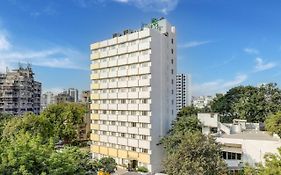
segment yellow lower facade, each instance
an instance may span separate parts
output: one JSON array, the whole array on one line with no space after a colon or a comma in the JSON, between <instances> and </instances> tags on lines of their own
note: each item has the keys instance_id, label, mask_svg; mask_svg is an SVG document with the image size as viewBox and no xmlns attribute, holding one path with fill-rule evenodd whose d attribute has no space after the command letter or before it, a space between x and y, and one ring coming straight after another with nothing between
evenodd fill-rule
<instances>
[{"instance_id":1,"label":"yellow lower facade","mask_svg":"<svg viewBox=\"0 0 281 175\"><path fill-rule=\"evenodd\" d=\"M143 163L150 164L150 156L149 154L133 152L134 151L129 151L117 149L105 147L104 146L100 146L92 145L91 148L91 152L94 153L106 155L111 157L116 158L114 157L121 158L131 160L136 160Z\"/></svg>"}]
</instances>

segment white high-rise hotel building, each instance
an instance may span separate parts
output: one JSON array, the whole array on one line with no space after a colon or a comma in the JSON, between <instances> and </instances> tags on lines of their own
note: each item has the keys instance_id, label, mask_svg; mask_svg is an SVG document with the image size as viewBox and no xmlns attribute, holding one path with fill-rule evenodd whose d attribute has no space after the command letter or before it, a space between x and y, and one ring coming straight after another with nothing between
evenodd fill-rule
<instances>
[{"instance_id":1,"label":"white high-rise hotel building","mask_svg":"<svg viewBox=\"0 0 281 175\"><path fill-rule=\"evenodd\" d=\"M129 165L134 168L137 166L145 166L152 172L157 172L161 170L161 164L163 153L159 140L168 132L171 122L176 118L176 31L175 27L170 25L166 19L160 19L153 19L151 23L136 31L127 30L122 34L114 34L113 38L92 44L91 47L91 68L92 72L91 77L91 95L92 103L91 108L92 112L91 117L92 122L91 127L92 132L91 137L92 142L91 151L94 158L100 158L104 156L114 157L118 164Z\"/></svg>"}]
</instances>

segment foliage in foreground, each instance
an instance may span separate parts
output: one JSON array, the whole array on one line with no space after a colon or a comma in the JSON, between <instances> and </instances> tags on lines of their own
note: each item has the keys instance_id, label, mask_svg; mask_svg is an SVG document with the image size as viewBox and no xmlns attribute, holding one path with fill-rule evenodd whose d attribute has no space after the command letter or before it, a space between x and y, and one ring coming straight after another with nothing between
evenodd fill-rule
<instances>
[{"instance_id":1,"label":"foliage in foreground","mask_svg":"<svg viewBox=\"0 0 281 175\"><path fill-rule=\"evenodd\" d=\"M75 174L79 175L96 174L97 170L102 170L106 172L113 172L116 167L115 159L109 158L103 158L100 160L92 160L88 153L80 150L80 148L73 146L77 139L77 129L83 120L83 116L86 111L83 105L71 103L73 104L64 104L52 105L39 116L29 113L28 113L23 116L0 118L1 133L0 144L0 174L10 175L14 174L19 175L31 175L35 174L42 175L71 175ZM57 150L56 145L60 139L64 144L64 148Z\"/></svg>"},{"instance_id":2,"label":"foliage in foreground","mask_svg":"<svg viewBox=\"0 0 281 175\"><path fill-rule=\"evenodd\" d=\"M201 129L199 121L197 118L197 110L192 107L187 107L182 110L178 115L177 119L173 122L172 127L170 131L167 136L162 139L161 142L163 145L166 153L166 157L164 161L163 161L165 172L170 175L179 174L183 175L196 174L202 174L215 175L226 174L226 166L220 155L220 146L212 137L207 137L201 133Z\"/></svg>"}]
</instances>

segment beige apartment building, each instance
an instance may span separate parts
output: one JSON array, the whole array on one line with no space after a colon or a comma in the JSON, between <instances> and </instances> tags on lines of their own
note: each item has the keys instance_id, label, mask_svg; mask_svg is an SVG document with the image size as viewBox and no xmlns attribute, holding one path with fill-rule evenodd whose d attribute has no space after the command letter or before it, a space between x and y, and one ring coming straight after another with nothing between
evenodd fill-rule
<instances>
[{"instance_id":1,"label":"beige apartment building","mask_svg":"<svg viewBox=\"0 0 281 175\"><path fill-rule=\"evenodd\" d=\"M176 32L175 27L170 25L166 19L161 18L159 19L153 19L150 24L144 25L141 29L134 31L130 30L126 30L121 34L115 33L111 39L98 42L91 45L91 81L91 98L92 102L91 107L91 139L92 143L91 150L93 158L100 158L106 156L114 157L119 165L129 165L134 168L138 166L144 166L148 168L150 172L159 172L162 168L161 164L163 153L162 146L158 144L160 140L168 131L172 121L176 116Z\"/></svg>"}]
</instances>

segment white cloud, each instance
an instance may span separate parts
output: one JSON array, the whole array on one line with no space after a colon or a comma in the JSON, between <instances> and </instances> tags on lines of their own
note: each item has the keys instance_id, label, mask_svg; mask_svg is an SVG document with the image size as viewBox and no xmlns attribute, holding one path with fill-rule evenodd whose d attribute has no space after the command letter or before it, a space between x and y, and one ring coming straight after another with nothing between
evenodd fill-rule
<instances>
[{"instance_id":1,"label":"white cloud","mask_svg":"<svg viewBox=\"0 0 281 175\"><path fill-rule=\"evenodd\" d=\"M196 47L210 43L212 43L212 41L208 40L204 41L193 41L185 43L186 44L179 45L180 48L189 48Z\"/></svg>"},{"instance_id":2,"label":"white cloud","mask_svg":"<svg viewBox=\"0 0 281 175\"><path fill-rule=\"evenodd\" d=\"M54 47L41 50L28 49L24 49L19 45L13 45L13 49L12 46L11 41L9 41L7 36L4 32L0 32L0 72L4 72L6 69L6 67L13 67L13 65L20 63L29 63L33 65L48 67L57 68L62 68L87 70L89 65L83 66L81 63L81 59L88 59L88 56L81 53L74 49L65 47L55 46ZM2 31L1 29L0 27L0 31Z\"/></svg>"},{"instance_id":3,"label":"white cloud","mask_svg":"<svg viewBox=\"0 0 281 175\"><path fill-rule=\"evenodd\" d=\"M239 85L247 80L248 76L245 74L239 74L232 80L226 81L221 79L204 83L200 84L194 84L192 87L193 94L194 96L205 95L214 95L217 93L223 93L227 91L227 90L231 88Z\"/></svg>"},{"instance_id":4,"label":"white cloud","mask_svg":"<svg viewBox=\"0 0 281 175\"><path fill-rule=\"evenodd\" d=\"M263 71L271 69L275 67L276 67L276 63L272 62L265 63L263 59L259 57L256 58L255 72Z\"/></svg>"},{"instance_id":5,"label":"white cloud","mask_svg":"<svg viewBox=\"0 0 281 175\"><path fill-rule=\"evenodd\" d=\"M258 55L259 54L259 50L252 48L244 48L244 52L245 52L249 54Z\"/></svg>"},{"instance_id":6,"label":"white cloud","mask_svg":"<svg viewBox=\"0 0 281 175\"><path fill-rule=\"evenodd\" d=\"M167 14L172 11L176 8L180 0L73 0L74 2L78 4L82 7L86 7L90 6L94 4L101 3L108 3L113 2L131 5L136 7L144 11L150 11L157 12L165 14Z\"/></svg>"},{"instance_id":7,"label":"white cloud","mask_svg":"<svg viewBox=\"0 0 281 175\"><path fill-rule=\"evenodd\" d=\"M0 51L3 50L7 50L11 48L11 45L7 38L7 37L4 33L0 32Z\"/></svg>"}]
</instances>

